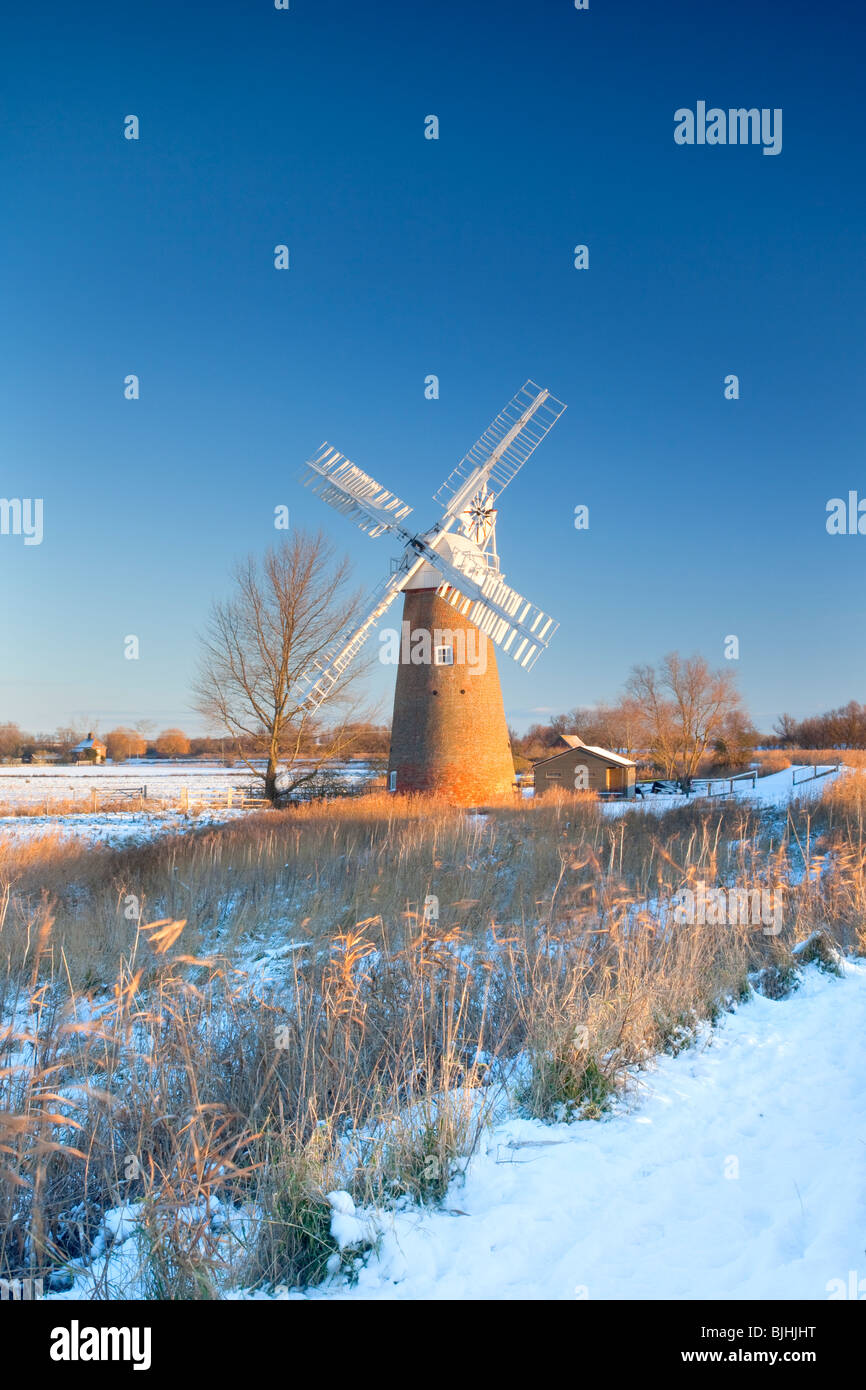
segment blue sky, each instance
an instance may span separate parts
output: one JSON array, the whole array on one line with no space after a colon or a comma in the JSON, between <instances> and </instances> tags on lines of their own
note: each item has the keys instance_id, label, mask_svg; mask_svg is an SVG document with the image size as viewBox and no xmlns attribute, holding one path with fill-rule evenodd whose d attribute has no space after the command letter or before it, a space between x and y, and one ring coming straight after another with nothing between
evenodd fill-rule
<instances>
[{"instance_id":1,"label":"blue sky","mask_svg":"<svg viewBox=\"0 0 866 1390\"><path fill-rule=\"evenodd\" d=\"M287 503L295 525L326 528L369 588L388 570L388 540L371 541L297 484L298 467L326 438L415 506L419 529L438 515L430 494L528 376L549 387L570 408L502 498L498 542L509 581L562 623L554 643L529 674L500 661L507 715L520 728L539 714L614 696L632 666L678 648L723 664L724 637L740 637L739 684L759 725L865 696L862 609L866 537L826 534L826 501L866 487L863 444L864 347L862 17L853 5L641 3L466 3L357 5L346 0L295 0L287 13L260 2L73 6L52 1L4 16L0 76L0 297L0 495L44 498L43 544L0 535L0 716L39 731L69 721L198 725L188 706L197 634L235 559L274 543L273 507ZM674 111L697 104L783 109L783 151L674 144ZM394 671L380 670L370 688L388 706ZM289 244L291 270L274 270L275 244ZM589 531L573 529L574 505L590 506ZM124 116L139 115L140 140L123 139ZM126 374L140 376L141 399L124 400ZM576 243L590 246L589 270L573 269ZM723 399L726 374L739 375L740 400ZM140 637L140 660L124 660L125 635ZM424 140L426 115L440 117L440 140ZM424 400L424 378L440 377L440 400Z\"/></svg>"}]
</instances>

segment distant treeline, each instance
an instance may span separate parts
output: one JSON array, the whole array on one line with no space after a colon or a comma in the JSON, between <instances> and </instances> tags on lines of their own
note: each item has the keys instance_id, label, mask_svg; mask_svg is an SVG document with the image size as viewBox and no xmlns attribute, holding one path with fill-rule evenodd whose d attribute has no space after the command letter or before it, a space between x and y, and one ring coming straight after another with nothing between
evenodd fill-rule
<instances>
[{"instance_id":1,"label":"distant treeline","mask_svg":"<svg viewBox=\"0 0 866 1390\"><path fill-rule=\"evenodd\" d=\"M75 760L72 750L91 733L106 746L108 758L115 763L138 757L191 757L227 762L260 755L254 745L247 746L240 738L188 735L179 728L164 729L157 734L145 721L133 727L120 726L101 731L89 724L85 727L63 726L49 733L30 734L13 722L0 723L0 761L37 761L46 757ZM390 737L388 727L361 722L348 726L351 755L375 758L387 756ZM322 726L311 729L300 739L299 757L313 756L330 735Z\"/></svg>"},{"instance_id":2,"label":"distant treeline","mask_svg":"<svg viewBox=\"0 0 866 1390\"><path fill-rule=\"evenodd\" d=\"M852 701L844 706L799 720L788 714L781 715L771 732L762 733L754 729L741 709L729 710L721 728L710 737L704 760L712 759L713 765L726 768L745 763L755 748L840 749L866 749L866 705ZM633 756L638 762L656 741L654 729L646 714L646 707L627 695L613 704L577 708L551 718L547 723L535 723L522 735L512 732L513 749L518 756L531 760L547 756L556 746L561 735L577 733L586 743L596 744Z\"/></svg>"},{"instance_id":3,"label":"distant treeline","mask_svg":"<svg viewBox=\"0 0 866 1390\"><path fill-rule=\"evenodd\" d=\"M866 705L851 700L848 704L821 714L798 720L788 714L783 714L776 722L772 738L767 740L769 744L779 747L796 747L810 749L866 749Z\"/></svg>"}]
</instances>

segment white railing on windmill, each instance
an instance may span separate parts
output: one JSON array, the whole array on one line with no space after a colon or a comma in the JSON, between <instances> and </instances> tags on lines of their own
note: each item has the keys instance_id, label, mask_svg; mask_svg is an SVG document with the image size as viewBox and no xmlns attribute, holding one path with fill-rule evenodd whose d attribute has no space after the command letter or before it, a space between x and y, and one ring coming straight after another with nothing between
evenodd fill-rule
<instances>
[{"instance_id":1,"label":"white railing on windmill","mask_svg":"<svg viewBox=\"0 0 866 1390\"><path fill-rule=\"evenodd\" d=\"M503 581L497 566L491 568L487 548L495 545L495 512L491 507L567 407L533 381L527 381L448 477L433 498L444 507L444 517L425 532L415 534L403 524L413 509L326 442L307 464L305 483L334 509L353 520L371 539L390 532L401 539L404 549L396 570L374 591L365 621L333 644L303 675L293 691L300 704L312 711L330 694L382 616L426 564L442 578L436 592L521 666L529 670L554 635L559 624ZM476 513L492 518L483 544L466 545L471 536L468 514L476 501ZM456 547L449 535L456 523L462 525L463 544Z\"/></svg>"}]
</instances>

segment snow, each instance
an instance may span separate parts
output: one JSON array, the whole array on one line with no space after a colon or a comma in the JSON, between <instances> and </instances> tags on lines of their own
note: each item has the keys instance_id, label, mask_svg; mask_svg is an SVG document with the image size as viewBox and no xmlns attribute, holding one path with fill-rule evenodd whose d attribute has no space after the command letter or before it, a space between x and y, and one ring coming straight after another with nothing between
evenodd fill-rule
<instances>
[{"instance_id":1,"label":"snow","mask_svg":"<svg viewBox=\"0 0 866 1390\"><path fill-rule=\"evenodd\" d=\"M829 770L829 764L818 770L826 774L815 777L808 776L812 768L808 765L798 766L758 778L754 786L750 780L734 781L732 795L736 800L751 802L754 806L783 807L793 800L819 800L824 789L849 771L844 765L836 772ZM681 794L647 794L641 799L609 801L603 804L603 814L615 817L632 810L641 810L657 814L686 805L697 800L722 802L726 798L718 794L709 799L700 787L691 797ZM718 792L727 783L727 779L714 779L713 785ZM795 783L794 774L803 780Z\"/></svg>"},{"instance_id":2,"label":"snow","mask_svg":"<svg viewBox=\"0 0 866 1390\"><path fill-rule=\"evenodd\" d=\"M441 1209L409 1208L375 1215L381 1238L353 1288L337 1280L304 1296L374 1299L826 1299L834 1284L863 1266L866 1196L863 1180L866 1097L862 1044L866 1022L866 961L853 961L841 980L809 967L798 992L779 1002L756 996L702 1034L696 1046L633 1074L630 1093L609 1120L552 1126L520 1118L505 1119L490 1131L462 1180L452 1185ZM358 1233L372 1214L334 1205L340 1239Z\"/></svg>"},{"instance_id":3,"label":"snow","mask_svg":"<svg viewBox=\"0 0 866 1390\"><path fill-rule=\"evenodd\" d=\"M636 765L633 761L614 752L596 745L583 745L588 751L599 755L608 760L626 767L632 767Z\"/></svg>"},{"instance_id":4,"label":"snow","mask_svg":"<svg viewBox=\"0 0 866 1390\"><path fill-rule=\"evenodd\" d=\"M192 798L203 795L225 797L229 788L240 790L253 784L256 780L250 770L239 762L229 768L218 762L188 762L136 760L119 764L87 765L0 764L0 805L33 805L46 799L61 800L77 798L86 803L94 789L100 796L135 791L146 785L148 800L175 801L186 787ZM367 778L374 773L370 763L359 761L333 765L328 770L351 779Z\"/></svg>"},{"instance_id":5,"label":"snow","mask_svg":"<svg viewBox=\"0 0 866 1390\"><path fill-rule=\"evenodd\" d=\"M736 795L766 806L779 806L795 799L807 800L820 799L824 789L850 770L844 765L836 772L829 770L831 765L825 765L817 770L825 774L810 778L808 765L799 765L759 779L754 789L746 782L742 791L735 790ZM794 773L803 780L794 782Z\"/></svg>"},{"instance_id":6,"label":"snow","mask_svg":"<svg viewBox=\"0 0 866 1390\"><path fill-rule=\"evenodd\" d=\"M227 807L229 789L237 794L253 785L254 775L240 764L228 768L220 763L132 761L116 765L0 765L0 805L7 809L45 807L44 814L29 816L0 816L0 837L20 842L52 832L111 847L141 844L160 835L213 824L223 824L244 814L238 806ZM110 810L102 804L104 798L139 792L145 786L148 804L163 803L165 810ZM329 770L352 781L367 779L375 773L370 763L359 761L334 765ZM57 811L57 802L78 802L82 810L63 815ZM187 790L190 815L179 812L182 791ZM96 792L98 810L92 810L91 792ZM135 806L137 802L120 802L120 806Z\"/></svg>"},{"instance_id":7,"label":"snow","mask_svg":"<svg viewBox=\"0 0 866 1390\"><path fill-rule=\"evenodd\" d=\"M377 1235L374 1219L358 1215L354 1202L350 1194L344 1191L338 1190L328 1194L326 1199L332 1208L331 1227L331 1234L341 1250L374 1242Z\"/></svg>"},{"instance_id":8,"label":"snow","mask_svg":"<svg viewBox=\"0 0 866 1390\"><path fill-rule=\"evenodd\" d=\"M173 812L150 813L146 812L76 813L64 816L48 815L12 817L0 817L0 839L20 844L47 834L59 834L65 839L73 839L114 848L144 844L164 834L181 833L197 828L226 823L245 814L242 810L223 809L190 815Z\"/></svg>"},{"instance_id":9,"label":"snow","mask_svg":"<svg viewBox=\"0 0 866 1390\"><path fill-rule=\"evenodd\" d=\"M367 1250L353 1260L355 1283L340 1273L341 1257L333 1256L327 1283L311 1290L246 1290L237 1282L258 1218L253 1208L223 1205L216 1196L177 1212L226 1263L223 1297L389 1300L825 1299L857 1286L862 1277L866 1206L863 1161L866 1072L861 1062L866 1024L866 959L842 961L840 978L807 965L793 994L780 1001L756 995L699 1032L694 1046L630 1071L625 1091L606 1119L548 1126L500 1105L500 1112L439 1207L420 1207L405 1200L394 1210L359 1207L342 1188L329 1192L332 1235L341 1252ZM147 1244L141 1203L122 1203L106 1212L88 1258L68 1265L71 1286L48 1297L79 1298L105 1287L111 1297L146 1297Z\"/></svg>"},{"instance_id":10,"label":"snow","mask_svg":"<svg viewBox=\"0 0 866 1390\"><path fill-rule=\"evenodd\" d=\"M53 1301L74 1301L104 1297L111 1299L155 1297L147 1288L152 1261L147 1225L147 1209L143 1202L123 1203L106 1212L90 1252L89 1263L74 1261L66 1268L72 1285L61 1291L46 1294ZM211 1196L189 1205L172 1209L170 1220L180 1228L186 1227L190 1248L197 1248L202 1258L211 1258L216 1265L222 1258L228 1266L241 1263L252 1226L252 1211L223 1205L217 1197Z\"/></svg>"}]
</instances>

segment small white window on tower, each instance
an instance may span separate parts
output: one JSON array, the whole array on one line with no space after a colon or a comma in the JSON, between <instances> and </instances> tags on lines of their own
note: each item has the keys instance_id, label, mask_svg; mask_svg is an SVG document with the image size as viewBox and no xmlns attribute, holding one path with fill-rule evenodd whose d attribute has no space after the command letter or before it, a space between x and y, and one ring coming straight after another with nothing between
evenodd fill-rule
<instances>
[{"instance_id":1,"label":"small white window on tower","mask_svg":"<svg viewBox=\"0 0 866 1390\"><path fill-rule=\"evenodd\" d=\"M392 770L389 774L389 791L393 792L396 791L397 785L397 770Z\"/></svg>"},{"instance_id":2,"label":"small white window on tower","mask_svg":"<svg viewBox=\"0 0 866 1390\"><path fill-rule=\"evenodd\" d=\"M441 645L434 648L434 664L441 666L449 666L454 664L454 651L452 646L448 645Z\"/></svg>"}]
</instances>

